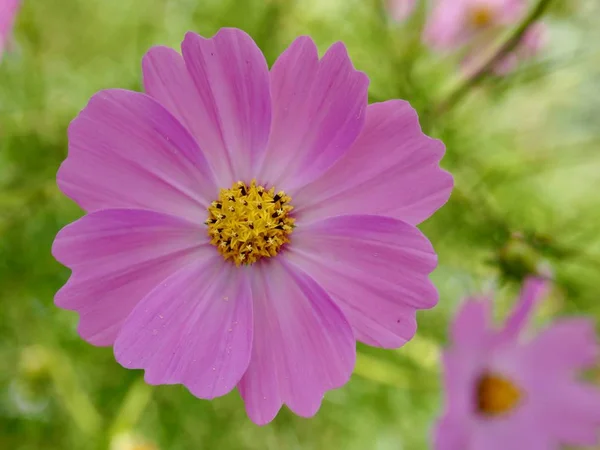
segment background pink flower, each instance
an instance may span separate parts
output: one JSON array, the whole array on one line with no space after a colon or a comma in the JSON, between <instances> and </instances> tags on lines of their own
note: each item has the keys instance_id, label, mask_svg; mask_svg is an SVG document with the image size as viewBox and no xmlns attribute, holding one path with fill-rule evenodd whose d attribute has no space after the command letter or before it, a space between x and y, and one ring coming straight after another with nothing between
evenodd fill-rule
<instances>
[{"instance_id":1,"label":"background pink flower","mask_svg":"<svg viewBox=\"0 0 600 450\"><path fill-rule=\"evenodd\" d=\"M546 45L548 38L547 34L548 30L544 23L536 23L529 27L522 37L521 41L514 50L498 61L493 68L493 72L497 75L504 76L514 71L522 64L536 57ZM483 41L472 46L469 52L462 62L462 68L467 75L478 68L482 61L493 42L487 42Z\"/></svg>"},{"instance_id":2,"label":"background pink flower","mask_svg":"<svg viewBox=\"0 0 600 450\"><path fill-rule=\"evenodd\" d=\"M417 310L434 306L439 295L428 277L438 262L433 248L416 226L446 202L452 188L452 177L438 167L444 144L422 134L416 113L404 100L367 105L368 77L354 69L342 43L333 44L320 60L314 42L306 37L297 38L269 70L263 55L248 34L236 29L222 29L210 40L189 32L182 43L182 55L164 46L151 49L143 59L144 93L110 89L96 94L69 127L69 154L58 172L59 187L89 214L60 231L52 248L56 259L72 269L72 276L54 299L58 306L80 312L79 334L93 345L114 345L115 357L124 367L144 369L148 384L183 384L199 398L215 398L238 387L251 419L260 424L270 422L284 403L301 416L314 416L326 391L347 383L354 366L356 341L387 348L399 347L415 335Z\"/></svg>"},{"instance_id":3,"label":"background pink flower","mask_svg":"<svg viewBox=\"0 0 600 450\"><path fill-rule=\"evenodd\" d=\"M436 450L495 450L518 449L543 450L557 448L561 444L585 446L597 444L600 427L600 390L578 380L578 371L593 366L597 361L599 348L596 341L593 321L583 318L561 318L534 337L525 339L522 334L535 305L545 290L545 281L533 278L526 281L520 299L502 328L494 329L492 322L491 299L469 299L460 309L451 327L451 346L443 354L446 397L445 411L435 430L434 442Z\"/></svg>"},{"instance_id":4,"label":"background pink flower","mask_svg":"<svg viewBox=\"0 0 600 450\"><path fill-rule=\"evenodd\" d=\"M521 16L524 11L525 5L524 0L437 0L428 18L424 32L424 41L433 48L446 51L456 49L475 40L484 38L498 28L515 23Z\"/></svg>"},{"instance_id":5,"label":"background pink flower","mask_svg":"<svg viewBox=\"0 0 600 450\"><path fill-rule=\"evenodd\" d=\"M17 13L20 6L20 0L0 0L0 60L12 38L12 32Z\"/></svg>"}]
</instances>

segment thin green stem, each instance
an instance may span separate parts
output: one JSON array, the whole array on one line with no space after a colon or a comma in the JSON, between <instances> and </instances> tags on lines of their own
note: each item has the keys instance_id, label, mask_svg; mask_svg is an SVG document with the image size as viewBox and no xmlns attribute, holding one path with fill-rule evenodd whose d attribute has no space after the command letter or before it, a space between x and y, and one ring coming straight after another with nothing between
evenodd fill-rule
<instances>
[{"instance_id":1,"label":"thin green stem","mask_svg":"<svg viewBox=\"0 0 600 450\"><path fill-rule=\"evenodd\" d=\"M447 111L456 105L461 99L484 79L493 69L496 64L504 57L516 48L531 25L537 21L544 13L553 0L538 0L519 25L515 28L496 46L484 57L476 69L468 76L461 79L445 98L441 101L436 109L437 114L441 114Z\"/></svg>"}]
</instances>

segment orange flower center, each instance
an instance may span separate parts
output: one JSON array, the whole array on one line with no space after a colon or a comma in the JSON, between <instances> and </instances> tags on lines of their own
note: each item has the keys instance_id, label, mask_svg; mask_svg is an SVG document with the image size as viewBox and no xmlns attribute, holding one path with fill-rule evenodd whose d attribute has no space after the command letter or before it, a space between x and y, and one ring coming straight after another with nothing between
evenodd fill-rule
<instances>
[{"instance_id":1,"label":"orange flower center","mask_svg":"<svg viewBox=\"0 0 600 450\"><path fill-rule=\"evenodd\" d=\"M480 5L471 9L469 13L469 23L476 28L485 28L489 26L493 23L494 19L494 12L490 6L484 5Z\"/></svg>"},{"instance_id":2,"label":"orange flower center","mask_svg":"<svg viewBox=\"0 0 600 450\"><path fill-rule=\"evenodd\" d=\"M477 410L481 415L493 417L504 414L514 410L521 400L522 395L520 390L514 383L507 379L492 373L485 373L478 381L476 393L477 397Z\"/></svg>"}]
</instances>

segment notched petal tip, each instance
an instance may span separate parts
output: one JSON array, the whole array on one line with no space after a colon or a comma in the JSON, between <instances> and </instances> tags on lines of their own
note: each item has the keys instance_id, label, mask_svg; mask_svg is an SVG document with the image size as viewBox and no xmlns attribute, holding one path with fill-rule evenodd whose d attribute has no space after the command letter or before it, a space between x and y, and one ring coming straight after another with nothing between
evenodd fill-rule
<instances>
[{"instance_id":1,"label":"notched petal tip","mask_svg":"<svg viewBox=\"0 0 600 450\"><path fill-rule=\"evenodd\" d=\"M251 35L244 30L233 27L222 27L215 33L210 37L205 37L195 32L191 31L186 31L182 44L182 48L184 42L193 40L195 41L199 40L204 41L218 41L236 39L243 39L250 40L256 46L255 42Z\"/></svg>"}]
</instances>

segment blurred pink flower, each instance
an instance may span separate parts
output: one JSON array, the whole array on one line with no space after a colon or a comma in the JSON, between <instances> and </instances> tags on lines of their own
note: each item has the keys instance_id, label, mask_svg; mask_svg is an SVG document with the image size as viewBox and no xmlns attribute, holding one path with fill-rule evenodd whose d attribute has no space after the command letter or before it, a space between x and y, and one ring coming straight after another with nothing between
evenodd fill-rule
<instances>
[{"instance_id":1,"label":"blurred pink flower","mask_svg":"<svg viewBox=\"0 0 600 450\"><path fill-rule=\"evenodd\" d=\"M392 19L398 22L401 22L407 19L413 12L415 8L417 0L387 0L387 8L390 15Z\"/></svg>"},{"instance_id":2,"label":"blurred pink flower","mask_svg":"<svg viewBox=\"0 0 600 450\"><path fill-rule=\"evenodd\" d=\"M410 340L416 331L416 310L435 306L439 295L428 277L438 260L429 240L415 227L446 202L453 186L452 177L438 166L444 152L443 144L422 134L415 109L400 99L367 106L368 77L354 69L342 42L332 45L320 60L315 43L308 37L297 38L269 70L265 58L250 36L238 29L222 29L210 40L189 32L182 43L182 54L164 46L151 49L142 60L145 94L117 89L96 93L68 129L69 152L57 175L59 187L88 213L59 232L53 246L54 257L72 270L71 278L55 297L57 306L80 313L79 334L93 345L114 346L115 358L126 368L144 369L148 384L183 384L197 397L211 399L238 387L250 418L260 425L271 421L284 403L302 417L316 414L325 392L347 383L354 366L356 341L392 349Z\"/></svg>"},{"instance_id":3,"label":"blurred pink flower","mask_svg":"<svg viewBox=\"0 0 600 450\"><path fill-rule=\"evenodd\" d=\"M0 0L0 60L4 52L10 44L12 37L13 28L18 10L20 6L20 0Z\"/></svg>"},{"instance_id":4,"label":"blurred pink flower","mask_svg":"<svg viewBox=\"0 0 600 450\"><path fill-rule=\"evenodd\" d=\"M425 43L438 50L452 50L482 38L501 27L515 23L521 16L526 5L524 0L437 0L434 5L425 27L424 36Z\"/></svg>"},{"instance_id":5,"label":"blurred pink flower","mask_svg":"<svg viewBox=\"0 0 600 450\"><path fill-rule=\"evenodd\" d=\"M562 318L535 336L526 339L523 332L534 307L545 290L545 281L533 278L526 281L518 303L502 328L497 329L492 326L492 299L468 299L460 309L451 327L451 346L443 354L446 401L445 411L434 431L435 450L545 450L558 448L560 444L585 446L596 444L600 428L600 390L591 385L578 380L578 371L591 367L598 362L599 347L596 341L593 321L585 318Z\"/></svg>"},{"instance_id":6,"label":"blurred pink flower","mask_svg":"<svg viewBox=\"0 0 600 450\"><path fill-rule=\"evenodd\" d=\"M515 49L495 64L493 71L496 75L503 76L508 74L516 69L522 64L536 57L542 49L547 44L547 29L544 23L538 22L529 27L523 36L521 41ZM491 42L486 43L484 42L472 47L462 63L463 69L467 75L477 68L476 65L480 63L481 59L490 48Z\"/></svg>"}]
</instances>

